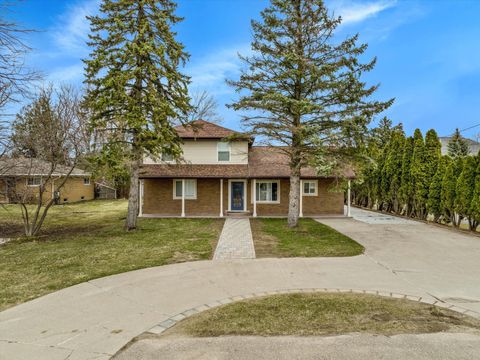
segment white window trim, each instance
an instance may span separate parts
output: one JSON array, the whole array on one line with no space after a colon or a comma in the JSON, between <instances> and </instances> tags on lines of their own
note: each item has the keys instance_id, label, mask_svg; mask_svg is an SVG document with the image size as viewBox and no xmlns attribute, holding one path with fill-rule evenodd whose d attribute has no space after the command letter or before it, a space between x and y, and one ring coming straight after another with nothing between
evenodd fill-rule
<instances>
[{"instance_id":1,"label":"white window trim","mask_svg":"<svg viewBox=\"0 0 480 360\"><path fill-rule=\"evenodd\" d=\"M232 155L231 146L230 142L224 142L221 141L217 142L217 162L220 163L230 163L231 161ZM219 160L219 156L220 148L219 150L220 144L227 144L228 146L229 160ZM224 151L223 149L222 151Z\"/></svg>"},{"instance_id":2,"label":"white window trim","mask_svg":"<svg viewBox=\"0 0 480 360\"><path fill-rule=\"evenodd\" d=\"M260 180L256 179L256 184L265 183L277 183L277 200L275 201L266 201L256 200L257 205L258 204L280 204L281 193L281 189L280 180ZM251 203L253 204L255 190L254 187L254 183L252 180L251 185Z\"/></svg>"},{"instance_id":3,"label":"white window trim","mask_svg":"<svg viewBox=\"0 0 480 360\"><path fill-rule=\"evenodd\" d=\"M303 180L302 187L302 195L305 196L318 196L318 180ZM306 193L305 194L304 189L305 191L304 186L305 183L314 183L315 185L315 192L313 193Z\"/></svg>"},{"instance_id":4,"label":"white window trim","mask_svg":"<svg viewBox=\"0 0 480 360\"><path fill-rule=\"evenodd\" d=\"M193 197L185 196L185 200L196 200L197 198L197 179L184 179L186 183L186 181L193 181L194 183L194 195ZM176 196L176 182L182 182L182 179L174 179L172 183L173 183L173 199L176 200L180 200L183 198L180 196ZM186 185L185 183L185 187L186 189Z\"/></svg>"},{"instance_id":5,"label":"white window trim","mask_svg":"<svg viewBox=\"0 0 480 360\"><path fill-rule=\"evenodd\" d=\"M243 179L229 179L228 182L228 211L231 212L243 212L247 211L247 180ZM233 182L243 182L244 184L244 197L243 210L232 210L231 205L231 183Z\"/></svg>"},{"instance_id":6,"label":"white window trim","mask_svg":"<svg viewBox=\"0 0 480 360\"><path fill-rule=\"evenodd\" d=\"M83 182L84 186L90 186L91 184L91 179L89 178L83 178ZM85 180L88 179L88 183L85 183Z\"/></svg>"},{"instance_id":7,"label":"white window trim","mask_svg":"<svg viewBox=\"0 0 480 360\"><path fill-rule=\"evenodd\" d=\"M39 177L33 176L35 177L30 177L26 178L26 186L29 187L39 187L41 185L42 181L40 177ZM31 185L29 183L29 179L40 179L40 183L39 184L35 184Z\"/></svg>"}]
</instances>

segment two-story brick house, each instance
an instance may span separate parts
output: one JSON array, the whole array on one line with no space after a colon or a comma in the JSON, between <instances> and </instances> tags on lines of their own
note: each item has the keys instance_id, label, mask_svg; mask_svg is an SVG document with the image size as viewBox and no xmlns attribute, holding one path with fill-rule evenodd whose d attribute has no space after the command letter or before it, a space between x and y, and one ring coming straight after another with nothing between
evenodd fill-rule
<instances>
[{"instance_id":1,"label":"two-story brick house","mask_svg":"<svg viewBox=\"0 0 480 360\"><path fill-rule=\"evenodd\" d=\"M140 216L223 216L233 213L239 213L254 216L284 216L288 215L289 191L289 160L279 147L253 146L253 140L234 131L205 121L197 121L194 128L179 126L177 131L183 141L183 158L181 162L176 162L166 154L157 160L146 157L140 173ZM319 176L313 168L307 167L301 171L301 187L300 216L341 215L344 211L344 193L331 190L335 178ZM225 138L233 137L238 139L227 142ZM351 172L345 176L354 177Z\"/></svg>"}]
</instances>

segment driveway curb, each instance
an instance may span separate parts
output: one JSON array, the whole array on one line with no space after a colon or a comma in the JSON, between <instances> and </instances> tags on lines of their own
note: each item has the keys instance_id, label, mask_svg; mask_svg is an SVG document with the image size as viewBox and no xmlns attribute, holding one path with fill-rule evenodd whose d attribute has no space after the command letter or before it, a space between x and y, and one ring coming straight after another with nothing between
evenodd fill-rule
<instances>
[{"instance_id":1,"label":"driveway curb","mask_svg":"<svg viewBox=\"0 0 480 360\"><path fill-rule=\"evenodd\" d=\"M417 296L390 292L384 292L373 290L345 289L331 288L308 288L306 289L291 289L245 294L247 295L234 296L226 298L206 304L203 304L193 308L188 309L169 318L161 322L145 332L146 333L158 335L164 332L186 318L204 311L225 305L231 303L248 299L257 298L268 296L293 293L344 293L365 294L397 299L404 299L436 306L442 308L451 310L458 313L480 319L480 313L445 302L437 300L433 301Z\"/></svg>"}]
</instances>

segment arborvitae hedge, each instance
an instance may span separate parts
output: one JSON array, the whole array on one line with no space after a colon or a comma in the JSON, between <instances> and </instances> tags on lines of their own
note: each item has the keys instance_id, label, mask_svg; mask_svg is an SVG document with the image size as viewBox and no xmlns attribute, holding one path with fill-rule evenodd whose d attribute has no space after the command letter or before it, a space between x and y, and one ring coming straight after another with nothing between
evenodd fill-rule
<instances>
[{"instance_id":1,"label":"arborvitae hedge","mask_svg":"<svg viewBox=\"0 0 480 360\"><path fill-rule=\"evenodd\" d=\"M401 126L396 128L382 129L381 136L389 141L373 139L367 148L371 160L363 170L362 175L353 185L352 190L354 204L402 215L439 222L450 223L458 227L463 219L467 219L471 230L476 230L480 222L480 155L474 156L457 156L453 158L447 155L441 156L441 145L435 130L429 130L424 139L419 129L415 131L414 136L406 138Z\"/></svg>"}]
</instances>

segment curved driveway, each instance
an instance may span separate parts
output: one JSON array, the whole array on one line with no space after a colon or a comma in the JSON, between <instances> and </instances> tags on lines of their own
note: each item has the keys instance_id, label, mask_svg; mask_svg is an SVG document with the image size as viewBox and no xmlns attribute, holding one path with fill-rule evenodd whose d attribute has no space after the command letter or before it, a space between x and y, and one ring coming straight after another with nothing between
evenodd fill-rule
<instances>
[{"instance_id":1,"label":"curved driveway","mask_svg":"<svg viewBox=\"0 0 480 360\"><path fill-rule=\"evenodd\" d=\"M422 297L427 300L441 300L471 310L473 315L480 311L480 238L414 222L379 222L364 221L372 214L356 210L354 216L359 220L345 219L325 219L321 221L361 242L367 249L365 255L348 258L310 258L207 261L178 264L135 271L90 281L51 294L7 310L0 313L0 359L107 359L133 338L172 316L189 309L230 297L248 294L290 289L328 288L357 289L408 294Z\"/></svg>"}]
</instances>

